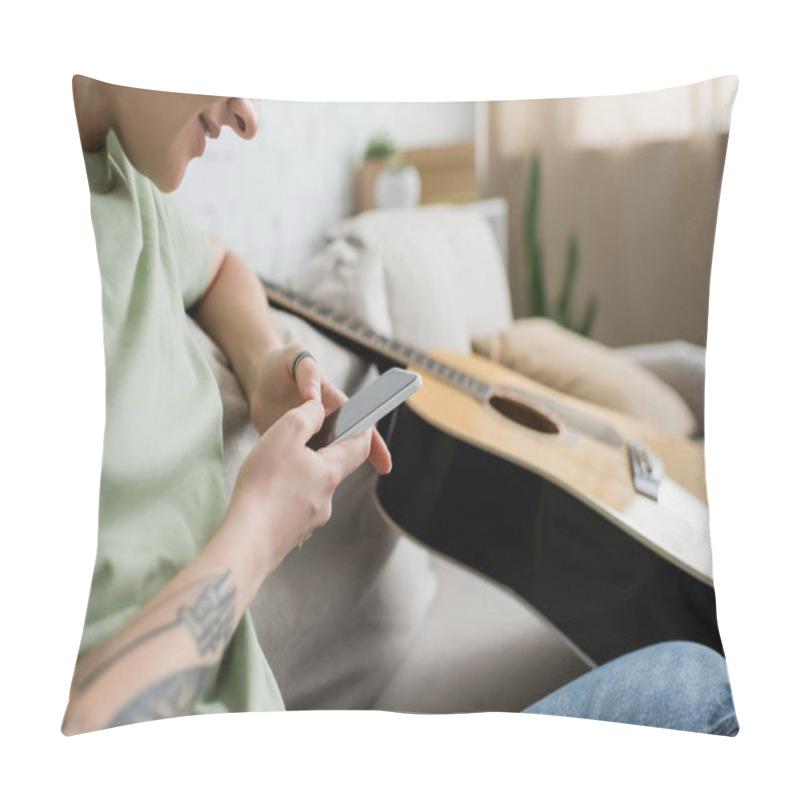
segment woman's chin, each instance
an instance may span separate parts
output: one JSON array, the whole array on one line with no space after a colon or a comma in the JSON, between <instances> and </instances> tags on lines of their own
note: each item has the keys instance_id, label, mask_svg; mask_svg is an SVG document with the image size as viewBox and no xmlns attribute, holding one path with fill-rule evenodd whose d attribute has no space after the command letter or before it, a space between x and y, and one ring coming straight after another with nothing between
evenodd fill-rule
<instances>
[{"instance_id":1,"label":"woman's chin","mask_svg":"<svg viewBox=\"0 0 800 800\"><path fill-rule=\"evenodd\" d=\"M180 186L186 171L186 165L183 168L160 175L156 178L151 178L157 187L164 193L170 193L174 191Z\"/></svg>"}]
</instances>

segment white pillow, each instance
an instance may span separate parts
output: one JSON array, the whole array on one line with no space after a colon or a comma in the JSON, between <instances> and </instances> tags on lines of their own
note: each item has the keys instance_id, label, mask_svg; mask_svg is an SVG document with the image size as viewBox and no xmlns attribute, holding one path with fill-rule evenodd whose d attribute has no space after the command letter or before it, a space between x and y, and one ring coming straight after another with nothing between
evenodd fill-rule
<instances>
[{"instance_id":1,"label":"white pillow","mask_svg":"<svg viewBox=\"0 0 800 800\"><path fill-rule=\"evenodd\" d=\"M376 306L368 309L374 320L380 321L384 308L388 311L393 337L422 350L439 347L470 353L472 337L507 327L511 322L511 306L505 271L495 238L487 221L478 212L453 206L427 206L418 208L370 211L336 225L329 231L329 235L377 258L382 269L385 295L383 301L371 295ZM377 279L371 277L362 281L362 291L376 291ZM347 284L350 290L357 290L360 282L354 279ZM336 277L343 279L341 270Z\"/></svg>"},{"instance_id":2,"label":"white pillow","mask_svg":"<svg viewBox=\"0 0 800 800\"><path fill-rule=\"evenodd\" d=\"M285 282L287 287L305 296L322 302L367 324L377 332L390 337L394 331L387 301L387 292L382 262L377 255L341 238L335 238L327 243L302 270L288 278Z\"/></svg>"}]
</instances>

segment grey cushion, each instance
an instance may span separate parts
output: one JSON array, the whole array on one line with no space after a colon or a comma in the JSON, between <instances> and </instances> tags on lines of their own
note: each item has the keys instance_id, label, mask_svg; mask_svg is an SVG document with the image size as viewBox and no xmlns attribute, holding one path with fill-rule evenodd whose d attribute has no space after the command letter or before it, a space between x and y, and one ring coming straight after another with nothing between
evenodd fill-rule
<instances>
[{"instance_id":1,"label":"grey cushion","mask_svg":"<svg viewBox=\"0 0 800 800\"><path fill-rule=\"evenodd\" d=\"M586 672L591 663L545 620L513 593L436 554L430 559L437 578L437 592L420 633L409 649L397 672L374 704L374 708L396 711L433 713L499 711L519 711L570 680Z\"/></svg>"},{"instance_id":2,"label":"grey cushion","mask_svg":"<svg viewBox=\"0 0 800 800\"><path fill-rule=\"evenodd\" d=\"M696 436L701 437L704 432L705 378L705 365L706 349L699 345L680 340L654 343L619 348L618 352L622 353L648 369L677 392L689 406L697 422Z\"/></svg>"}]
</instances>

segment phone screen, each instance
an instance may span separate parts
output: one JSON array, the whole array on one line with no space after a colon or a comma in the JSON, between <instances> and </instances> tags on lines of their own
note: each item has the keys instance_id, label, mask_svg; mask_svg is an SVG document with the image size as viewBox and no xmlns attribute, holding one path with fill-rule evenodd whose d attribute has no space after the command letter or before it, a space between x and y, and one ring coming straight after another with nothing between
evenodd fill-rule
<instances>
[{"instance_id":1,"label":"phone screen","mask_svg":"<svg viewBox=\"0 0 800 800\"><path fill-rule=\"evenodd\" d=\"M326 417L320 430L306 444L312 449L320 449L344 437L357 435L372 426L401 403L421 385L420 376L415 373L393 367L377 379L357 393L341 406Z\"/></svg>"}]
</instances>

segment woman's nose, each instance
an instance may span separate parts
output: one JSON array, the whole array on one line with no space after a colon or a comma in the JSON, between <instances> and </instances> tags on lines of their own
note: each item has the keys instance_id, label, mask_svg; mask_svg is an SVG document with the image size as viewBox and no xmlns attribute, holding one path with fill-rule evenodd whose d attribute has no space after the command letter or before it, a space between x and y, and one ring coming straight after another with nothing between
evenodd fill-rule
<instances>
[{"instance_id":1,"label":"woman's nose","mask_svg":"<svg viewBox=\"0 0 800 800\"><path fill-rule=\"evenodd\" d=\"M252 139L256 134L258 129L260 105L259 101L245 98L229 98L226 107L227 117L225 121L238 135L247 140Z\"/></svg>"}]
</instances>

